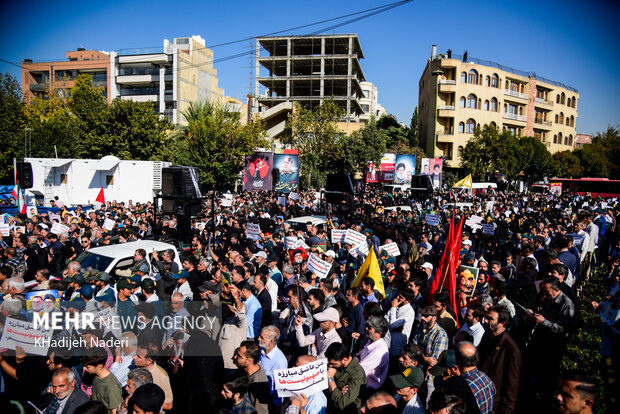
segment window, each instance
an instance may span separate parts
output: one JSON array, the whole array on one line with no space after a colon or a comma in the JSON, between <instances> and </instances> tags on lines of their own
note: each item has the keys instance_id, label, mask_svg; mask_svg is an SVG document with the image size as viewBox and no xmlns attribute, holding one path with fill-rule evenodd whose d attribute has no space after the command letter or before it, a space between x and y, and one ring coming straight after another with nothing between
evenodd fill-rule
<instances>
[{"instance_id":1,"label":"window","mask_svg":"<svg viewBox=\"0 0 620 414\"><path fill-rule=\"evenodd\" d=\"M464 133L465 131L465 124L462 122L460 122L459 125L459 133Z\"/></svg>"},{"instance_id":2,"label":"window","mask_svg":"<svg viewBox=\"0 0 620 414\"><path fill-rule=\"evenodd\" d=\"M561 104L565 104L565 95L563 91L561 94L560 102Z\"/></svg>"},{"instance_id":3,"label":"window","mask_svg":"<svg viewBox=\"0 0 620 414\"><path fill-rule=\"evenodd\" d=\"M507 109L507 113L515 115L519 114L518 113L518 109L517 105L509 104Z\"/></svg>"},{"instance_id":4,"label":"window","mask_svg":"<svg viewBox=\"0 0 620 414\"><path fill-rule=\"evenodd\" d=\"M573 134L569 135L568 145L571 146L573 146L573 139L572 135Z\"/></svg>"},{"instance_id":5,"label":"window","mask_svg":"<svg viewBox=\"0 0 620 414\"><path fill-rule=\"evenodd\" d=\"M369 92L368 90L364 90L362 91L363 93L364 98L369 98Z\"/></svg>"},{"instance_id":6,"label":"window","mask_svg":"<svg viewBox=\"0 0 620 414\"><path fill-rule=\"evenodd\" d=\"M491 79L491 87L498 88L500 83L499 78L497 74L493 74L492 78Z\"/></svg>"},{"instance_id":7,"label":"window","mask_svg":"<svg viewBox=\"0 0 620 414\"><path fill-rule=\"evenodd\" d=\"M461 83L467 83L467 76L466 72L462 72L461 75Z\"/></svg>"},{"instance_id":8,"label":"window","mask_svg":"<svg viewBox=\"0 0 620 414\"><path fill-rule=\"evenodd\" d=\"M459 146L457 149L457 156L458 158L462 158L463 154L463 150L464 150L463 146Z\"/></svg>"},{"instance_id":9,"label":"window","mask_svg":"<svg viewBox=\"0 0 620 414\"><path fill-rule=\"evenodd\" d=\"M107 184L109 186L114 185L114 176L112 175L106 175L106 186Z\"/></svg>"},{"instance_id":10,"label":"window","mask_svg":"<svg viewBox=\"0 0 620 414\"><path fill-rule=\"evenodd\" d=\"M560 133L558 134L558 138L557 142L558 144L562 144L562 140L563 141L562 139L563 137L562 138L562 133Z\"/></svg>"},{"instance_id":11,"label":"window","mask_svg":"<svg viewBox=\"0 0 620 414\"><path fill-rule=\"evenodd\" d=\"M498 103L497 99L493 97L490 102L490 106L489 110L495 112L499 111L498 110Z\"/></svg>"},{"instance_id":12,"label":"window","mask_svg":"<svg viewBox=\"0 0 620 414\"><path fill-rule=\"evenodd\" d=\"M556 113L554 120L556 124L559 123L559 118L557 114Z\"/></svg>"},{"instance_id":13,"label":"window","mask_svg":"<svg viewBox=\"0 0 620 414\"><path fill-rule=\"evenodd\" d=\"M466 107L465 103L466 103L465 97L461 97L459 101L459 104L461 108L465 108Z\"/></svg>"},{"instance_id":14,"label":"window","mask_svg":"<svg viewBox=\"0 0 620 414\"><path fill-rule=\"evenodd\" d=\"M574 127L574 116L571 115L570 120L570 126L573 127Z\"/></svg>"},{"instance_id":15,"label":"window","mask_svg":"<svg viewBox=\"0 0 620 414\"><path fill-rule=\"evenodd\" d=\"M558 134L554 135L553 139L553 143L556 144L557 144L557 135Z\"/></svg>"},{"instance_id":16,"label":"window","mask_svg":"<svg viewBox=\"0 0 620 414\"><path fill-rule=\"evenodd\" d=\"M557 95L556 98L556 104L559 104L560 102L560 95Z\"/></svg>"},{"instance_id":17,"label":"window","mask_svg":"<svg viewBox=\"0 0 620 414\"><path fill-rule=\"evenodd\" d=\"M559 122L560 124L564 124L564 115L562 111L559 115Z\"/></svg>"},{"instance_id":18,"label":"window","mask_svg":"<svg viewBox=\"0 0 620 414\"><path fill-rule=\"evenodd\" d=\"M485 111L489 111L489 102L490 101L486 100L484 102L484 109Z\"/></svg>"},{"instance_id":19,"label":"window","mask_svg":"<svg viewBox=\"0 0 620 414\"><path fill-rule=\"evenodd\" d=\"M490 76L487 75L485 78L485 86L489 87L491 83L490 82Z\"/></svg>"},{"instance_id":20,"label":"window","mask_svg":"<svg viewBox=\"0 0 620 414\"><path fill-rule=\"evenodd\" d=\"M510 81L509 85L509 89L514 92L519 92L520 90L519 84L517 82L511 81Z\"/></svg>"},{"instance_id":21,"label":"window","mask_svg":"<svg viewBox=\"0 0 620 414\"><path fill-rule=\"evenodd\" d=\"M474 94L470 94L467 98L467 108L476 109L477 109L477 99L475 95Z\"/></svg>"},{"instance_id":22,"label":"window","mask_svg":"<svg viewBox=\"0 0 620 414\"><path fill-rule=\"evenodd\" d=\"M473 119L469 119L466 124L466 133L474 133L474 131L476 124L474 120Z\"/></svg>"},{"instance_id":23,"label":"window","mask_svg":"<svg viewBox=\"0 0 620 414\"><path fill-rule=\"evenodd\" d=\"M469 72L467 83L474 84L478 84L478 73L475 69L471 69Z\"/></svg>"},{"instance_id":24,"label":"window","mask_svg":"<svg viewBox=\"0 0 620 414\"><path fill-rule=\"evenodd\" d=\"M489 125L490 128L497 129L497 126L495 122L493 120Z\"/></svg>"}]
</instances>

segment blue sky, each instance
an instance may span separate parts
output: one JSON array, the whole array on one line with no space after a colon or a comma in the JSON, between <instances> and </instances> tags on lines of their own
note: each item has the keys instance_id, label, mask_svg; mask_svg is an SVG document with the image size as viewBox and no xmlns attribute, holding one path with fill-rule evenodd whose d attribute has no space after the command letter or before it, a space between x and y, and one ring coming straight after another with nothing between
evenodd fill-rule
<instances>
[{"instance_id":1,"label":"blue sky","mask_svg":"<svg viewBox=\"0 0 620 414\"><path fill-rule=\"evenodd\" d=\"M620 108L617 102L620 94L620 26L617 20L620 15L620 4L616 1L536 0L508 1L504 0L454 1L415 0L400 7L334 30L328 33L358 33L365 56L361 63L366 77L378 87L380 103L401 122L408 124L418 99L418 82L430 53L432 44L437 44L440 53L450 49L459 54L468 49L469 56L493 61L570 85L580 91L579 116L576 125L578 133L593 133L606 129L608 125L620 125ZM376 7L390 2L305 0L227 1L123 1L113 0L67 4L55 2L7 0L0 2L1 34L0 58L17 64L27 57L36 60L64 60L66 51L81 47L107 51L128 48L161 46L164 38L201 35L210 45L268 33ZM244 57L216 64L220 85L227 95L243 100L250 89L251 57ZM214 49L215 60L250 50L250 40L242 43ZM0 72L9 72L21 80L20 68L0 61ZM288 34L304 34L329 26L324 24Z\"/></svg>"}]
</instances>

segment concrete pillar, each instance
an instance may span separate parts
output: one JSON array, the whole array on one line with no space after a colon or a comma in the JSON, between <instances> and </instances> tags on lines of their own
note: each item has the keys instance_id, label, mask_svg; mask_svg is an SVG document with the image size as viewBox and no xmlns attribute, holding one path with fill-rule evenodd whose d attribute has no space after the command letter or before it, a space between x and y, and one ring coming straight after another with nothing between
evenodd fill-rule
<instances>
[{"instance_id":1,"label":"concrete pillar","mask_svg":"<svg viewBox=\"0 0 620 414\"><path fill-rule=\"evenodd\" d=\"M159 69L159 110L160 114L163 114L165 110L165 66L161 65Z\"/></svg>"},{"instance_id":2,"label":"concrete pillar","mask_svg":"<svg viewBox=\"0 0 620 414\"><path fill-rule=\"evenodd\" d=\"M527 121L526 123L525 136L531 137L534 136L534 131L535 109L536 87L536 78L530 77L528 85L528 104L526 110Z\"/></svg>"},{"instance_id":3,"label":"concrete pillar","mask_svg":"<svg viewBox=\"0 0 620 414\"><path fill-rule=\"evenodd\" d=\"M346 121L349 122L351 121L351 108L352 86L352 66L353 44L353 37L350 36L348 40L349 40L348 51L348 56L347 60L348 64L347 73L347 91L346 112Z\"/></svg>"},{"instance_id":4,"label":"concrete pillar","mask_svg":"<svg viewBox=\"0 0 620 414\"><path fill-rule=\"evenodd\" d=\"M321 48L320 71L320 103L322 104L323 103L325 92L324 94L325 80L325 42L326 40L323 36L321 39Z\"/></svg>"},{"instance_id":5,"label":"concrete pillar","mask_svg":"<svg viewBox=\"0 0 620 414\"><path fill-rule=\"evenodd\" d=\"M255 65L255 90L254 94L255 98L259 97L259 85L260 67L259 63L260 53L260 44L258 39L256 39L256 49L255 54L256 52ZM253 106L255 102L257 106L257 99L253 100Z\"/></svg>"},{"instance_id":6,"label":"concrete pillar","mask_svg":"<svg viewBox=\"0 0 620 414\"><path fill-rule=\"evenodd\" d=\"M287 39L287 53L286 74L287 77L286 82L286 94L287 98L290 97L291 93L291 78L290 80L291 74L291 51L292 47L291 42L291 38Z\"/></svg>"}]
</instances>

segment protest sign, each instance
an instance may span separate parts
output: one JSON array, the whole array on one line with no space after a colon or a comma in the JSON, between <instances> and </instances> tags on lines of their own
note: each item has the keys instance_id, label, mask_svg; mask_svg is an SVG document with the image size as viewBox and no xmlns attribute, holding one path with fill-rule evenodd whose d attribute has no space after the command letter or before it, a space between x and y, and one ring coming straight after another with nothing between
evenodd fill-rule
<instances>
[{"instance_id":1,"label":"protest sign","mask_svg":"<svg viewBox=\"0 0 620 414\"><path fill-rule=\"evenodd\" d=\"M439 215L433 214L426 214L425 217L426 223L429 225L434 226L438 226L440 221L440 219Z\"/></svg>"},{"instance_id":2,"label":"protest sign","mask_svg":"<svg viewBox=\"0 0 620 414\"><path fill-rule=\"evenodd\" d=\"M115 222L114 220L107 218L104 221L104 222L102 227L107 230L110 231L114 228Z\"/></svg>"},{"instance_id":3,"label":"protest sign","mask_svg":"<svg viewBox=\"0 0 620 414\"><path fill-rule=\"evenodd\" d=\"M15 350L16 346L23 348L27 353L37 355L46 356L48 351L53 331L52 327L45 328L43 327L35 328L33 323L20 320L8 317L5 322L2 337L0 340L0 347Z\"/></svg>"},{"instance_id":4,"label":"protest sign","mask_svg":"<svg viewBox=\"0 0 620 414\"><path fill-rule=\"evenodd\" d=\"M54 220L61 221L61 216L57 214L49 212L49 217L50 221Z\"/></svg>"},{"instance_id":5,"label":"protest sign","mask_svg":"<svg viewBox=\"0 0 620 414\"><path fill-rule=\"evenodd\" d=\"M346 230L342 229L332 229L331 232L331 242L333 243L344 242L345 237L346 233Z\"/></svg>"},{"instance_id":6,"label":"protest sign","mask_svg":"<svg viewBox=\"0 0 620 414\"><path fill-rule=\"evenodd\" d=\"M10 229L9 224L5 223L0 223L0 233L2 236L3 237L8 237L10 234Z\"/></svg>"},{"instance_id":7,"label":"protest sign","mask_svg":"<svg viewBox=\"0 0 620 414\"><path fill-rule=\"evenodd\" d=\"M295 192L291 192L290 194L289 192L289 198L293 200L299 200L299 195L296 193Z\"/></svg>"},{"instance_id":8,"label":"protest sign","mask_svg":"<svg viewBox=\"0 0 620 414\"><path fill-rule=\"evenodd\" d=\"M121 327L120 323L114 323L114 318L118 315L113 307L109 307L93 313L95 322L99 322L104 330L104 335L110 331L115 337L120 338L122 334Z\"/></svg>"},{"instance_id":9,"label":"protest sign","mask_svg":"<svg viewBox=\"0 0 620 414\"><path fill-rule=\"evenodd\" d=\"M284 238L284 245L285 249L292 249L292 250L296 249L302 245L302 240L298 239L295 237L293 237L288 236Z\"/></svg>"},{"instance_id":10,"label":"protest sign","mask_svg":"<svg viewBox=\"0 0 620 414\"><path fill-rule=\"evenodd\" d=\"M400 251L397 244L394 242L387 244L379 247L379 251L384 250L392 257L395 257L401 255Z\"/></svg>"},{"instance_id":11,"label":"protest sign","mask_svg":"<svg viewBox=\"0 0 620 414\"><path fill-rule=\"evenodd\" d=\"M495 226L492 224L482 224L482 229L484 234L494 235Z\"/></svg>"},{"instance_id":12,"label":"protest sign","mask_svg":"<svg viewBox=\"0 0 620 414\"><path fill-rule=\"evenodd\" d=\"M278 205L285 206L286 206L286 197L284 196L279 196L278 199Z\"/></svg>"},{"instance_id":13,"label":"protest sign","mask_svg":"<svg viewBox=\"0 0 620 414\"><path fill-rule=\"evenodd\" d=\"M574 243L576 246L580 246L583 242L584 238L584 235L577 233L569 233L571 234L567 234L567 236L572 236L574 240Z\"/></svg>"},{"instance_id":14,"label":"protest sign","mask_svg":"<svg viewBox=\"0 0 620 414\"><path fill-rule=\"evenodd\" d=\"M321 279L326 278L332 266L333 265L321 259L316 255L314 253L310 253L307 264L307 268L314 273Z\"/></svg>"},{"instance_id":15,"label":"protest sign","mask_svg":"<svg viewBox=\"0 0 620 414\"><path fill-rule=\"evenodd\" d=\"M478 268L460 265L458 269L458 276L457 280L460 291L467 296L472 296L475 290L476 285L479 272Z\"/></svg>"},{"instance_id":16,"label":"protest sign","mask_svg":"<svg viewBox=\"0 0 620 414\"><path fill-rule=\"evenodd\" d=\"M354 249L357 249L358 252L362 254L366 255L369 253L369 249L368 245L365 240L364 242L361 243L355 246L354 245Z\"/></svg>"},{"instance_id":17,"label":"protest sign","mask_svg":"<svg viewBox=\"0 0 620 414\"><path fill-rule=\"evenodd\" d=\"M251 223L247 223L246 226L246 236L248 239L255 240L261 240L260 235L261 231L260 229L260 225Z\"/></svg>"},{"instance_id":18,"label":"protest sign","mask_svg":"<svg viewBox=\"0 0 620 414\"><path fill-rule=\"evenodd\" d=\"M494 201L487 201L486 204L486 210L484 211L493 211L494 203Z\"/></svg>"},{"instance_id":19,"label":"protest sign","mask_svg":"<svg viewBox=\"0 0 620 414\"><path fill-rule=\"evenodd\" d=\"M345 235L344 242L354 246L366 241L366 236L363 234L353 230L351 229L347 229Z\"/></svg>"},{"instance_id":20,"label":"protest sign","mask_svg":"<svg viewBox=\"0 0 620 414\"><path fill-rule=\"evenodd\" d=\"M223 198L229 200L233 200L233 195L228 192L223 195Z\"/></svg>"},{"instance_id":21,"label":"protest sign","mask_svg":"<svg viewBox=\"0 0 620 414\"><path fill-rule=\"evenodd\" d=\"M473 215L469 218L474 222L480 224L484 219L482 217L475 215Z\"/></svg>"},{"instance_id":22,"label":"protest sign","mask_svg":"<svg viewBox=\"0 0 620 414\"><path fill-rule=\"evenodd\" d=\"M228 207L232 206L233 199L232 201L232 199L224 198L220 200L220 205L223 207Z\"/></svg>"},{"instance_id":23,"label":"protest sign","mask_svg":"<svg viewBox=\"0 0 620 414\"><path fill-rule=\"evenodd\" d=\"M279 397L284 398L302 394L309 396L322 391L328 388L328 381L327 374L328 370L327 363L327 359L321 359L301 366L287 369L274 370L275 389L277 390Z\"/></svg>"},{"instance_id":24,"label":"protest sign","mask_svg":"<svg viewBox=\"0 0 620 414\"><path fill-rule=\"evenodd\" d=\"M68 233L70 229L68 226L60 224L61 223L54 222L50 231L52 233L59 235L63 233Z\"/></svg>"}]
</instances>

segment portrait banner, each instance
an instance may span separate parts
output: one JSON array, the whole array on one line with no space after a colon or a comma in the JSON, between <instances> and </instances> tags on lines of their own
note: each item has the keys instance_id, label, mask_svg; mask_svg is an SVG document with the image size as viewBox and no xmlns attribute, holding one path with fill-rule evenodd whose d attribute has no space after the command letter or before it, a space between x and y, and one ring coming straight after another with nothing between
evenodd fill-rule
<instances>
[{"instance_id":1,"label":"portrait banner","mask_svg":"<svg viewBox=\"0 0 620 414\"><path fill-rule=\"evenodd\" d=\"M283 193L288 193L298 191L299 187L299 156L294 154L274 154L273 161L274 168L278 170L279 174L277 182L274 187L274 190Z\"/></svg>"},{"instance_id":2,"label":"portrait banner","mask_svg":"<svg viewBox=\"0 0 620 414\"><path fill-rule=\"evenodd\" d=\"M395 158L395 165L393 181L394 184L405 185L410 185L412 177L415 173L415 155L403 154L398 154Z\"/></svg>"},{"instance_id":3,"label":"portrait banner","mask_svg":"<svg viewBox=\"0 0 620 414\"><path fill-rule=\"evenodd\" d=\"M273 156L272 152L257 152L252 155L246 156L244 172L244 191L260 191L264 190L268 191L272 190L272 178Z\"/></svg>"}]
</instances>

